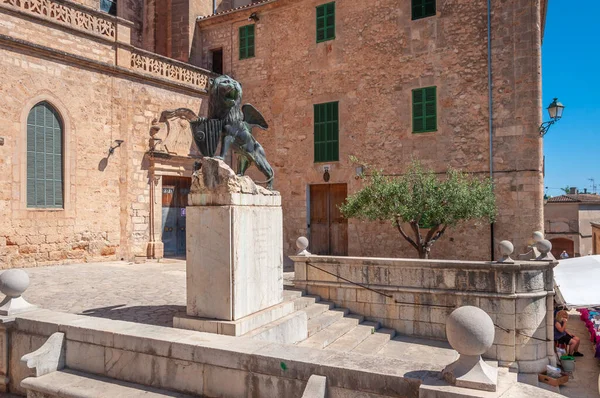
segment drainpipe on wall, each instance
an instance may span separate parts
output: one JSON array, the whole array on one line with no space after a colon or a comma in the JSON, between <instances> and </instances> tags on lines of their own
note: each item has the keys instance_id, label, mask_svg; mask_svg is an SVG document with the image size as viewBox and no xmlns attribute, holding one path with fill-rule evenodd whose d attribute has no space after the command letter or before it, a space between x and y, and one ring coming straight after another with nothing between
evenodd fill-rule
<instances>
[{"instance_id":1,"label":"drainpipe on wall","mask_svg":"<svg viewBox=\"0 0 600 398\"><path fill-rule=\"evenodd\" d=\"M216 14L217 12L217 0L213 0L213 14Z\"/></svg>"},{"instance_id":2,"label":"drainpipe on wall","mask_svg":"<svg viewBox=\"0 0 600 398\"><path fill-rule=\"evenodd\" d=\"M491 34L491 0L487 0L487 40L488 62L488 97L489 119L489 158L490 178L493 185L493 176L494 178L493 169L493 102L492 79L492 57ZM494 259L494 223L490 223L491 252L490 254L492 262Z\"/></svg>"}]
</instances>

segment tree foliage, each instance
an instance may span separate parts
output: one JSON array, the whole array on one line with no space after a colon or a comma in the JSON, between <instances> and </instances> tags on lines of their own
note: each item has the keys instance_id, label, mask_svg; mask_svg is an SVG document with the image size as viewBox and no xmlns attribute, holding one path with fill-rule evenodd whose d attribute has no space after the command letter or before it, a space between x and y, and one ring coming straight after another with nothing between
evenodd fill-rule
<instances>
[{"instance_id":1,"label":"tree foliage","mask_svg":"<svg viewBox=\"0 0 600 398\"><path fill-rule=\"evenodd\" d=\"M572 188L568 185L563 188L560 188L565 194L569 194L571 189Z\"/></svg>"},{"instance_id":2,"label":"tree foliage","mask_svg":"<svg viewBox=\"0 0 600 398\"><path fill-rule=\"evenodd\" d=\"M370 220L391 221L400 233L418 252L420 258L428 258L431 247L444 233L448 227L452 227L461 221L475 219L484 220L491 223L495 220L496 212L495 198L491 181L487 179L479 179L457 170L449 170L444 178L440 179L430 170L424 170L419 162L412 162L407 173L401 176L387 176L379 171L367 178L367 183L360 191L350 196L340 208L344 217ZM423 229L428 229L425 238L421 234ZM406 223L410 228L407 234Z\"/></svg>"}]
</instances>

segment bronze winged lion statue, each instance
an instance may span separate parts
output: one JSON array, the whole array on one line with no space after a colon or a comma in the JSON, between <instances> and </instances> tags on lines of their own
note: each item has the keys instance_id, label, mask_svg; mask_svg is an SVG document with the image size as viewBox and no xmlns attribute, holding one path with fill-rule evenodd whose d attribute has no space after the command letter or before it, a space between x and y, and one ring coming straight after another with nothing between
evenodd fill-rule
<instances>
[{"instance_id":1,"label":"bronze winged lion statue","mask_svg":"<svg viewBox=\"0 0 600 398\"><path fill-rule=\"evenodd\" d=\"M261 113L249 103L240 107L242 96L242 88L239 82L226 75L222 75L213 80L209 89L208 112L207 118L199 117L192 110L185 108L163 111L159 121L164 122L168 119L178 117L187 120L190 124L195 142L203 156L212 157L215 153L220 138L221 145L219 159L224 159L230 147L236 153L238 158L237 175L242 177L252 162L267 178L266 182L269 189L273 188L274 173L271 166L267 160L264 149L252 134L252 127L267 129L268 125Z\"/></svg>"}]
</instances>

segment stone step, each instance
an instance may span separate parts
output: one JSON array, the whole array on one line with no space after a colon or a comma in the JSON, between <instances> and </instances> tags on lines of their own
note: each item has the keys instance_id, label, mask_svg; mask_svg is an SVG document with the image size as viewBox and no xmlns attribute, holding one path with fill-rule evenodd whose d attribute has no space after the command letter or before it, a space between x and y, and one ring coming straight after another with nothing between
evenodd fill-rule
<instances>
[{"instance_id":1,"label":"stone step","mask_svg":"<svg viewBox=\"0 0 600 398\"><path fill-rule=\"evenodd\" d=\"M297 311L302 310L320 301L320 297L318 296L310 296L306 295L308 296L304 296L294 299L295 309Z\"/></svg>"},{"instance_id":2,"label":"stone step","mask_svg":"<svg viewBox=\"0 0 600 398\"><path fill-rule=\"evenodd\" d=\"M191 398L194 396L170 391L168 391L132 383L117 380L68 369L52 372L39 377L29 377L23 380L21 384L28 392L28 396L45 397L95 398L110 397L149 398Z\"/></svg>"},{"instance_id":3,"label":"stone step","mask_svg":"<svg viewBox=\"0 0 600 398\"><path fill-rule=\"evenodd\" d=\"M392 329L380 328L375 333L370 335L353 349L352 348L352 352L368 355L374 355L379 351L395 336L396 332Z\"/></svg>"},{"instance_id":4,"label":"stone step","mask_svg":"<svg viewBox=\"0 0 600 398\"><path fill-rule=\"evenodd\" d=\"M308 335L309 337L322 330L326 328L330 325L344 317L350 311L347 309L335 308L324 312L312 318L308 318Z\"/></svg>"},{"instance_id":5,"label":"stone step","mask_svg":"<svg viewBox=\"0 0 600 398\"><path fill-rule=\"evenodd\" d=\"M306 339L297 345L301 346L322 349L328 346L353 329L365 318L359 315L348 315L347 317L343 317L325 328Z\"/></svg>"},{"instance_id":6,"label":"stone step","mask_svg":"<svg viewBox=\"0 0 600 398\"><path fill-rule=\"evenodd\" d=\"M302 310L306 313L309 320L316 317L329 310L334 308L335 307L334 303L322 301L313 304L306 307L306 308Z\"/></svg>"},{"instance_id":7,"label":"stone step","mask_svg":"<svg viewBox=\"0 0 600 398\"><path fill-rule=\"evenodd\" d=\"M358 345L377 330L380 325L378 322L371 322L367 321L361 323L326 347L327 350L331 350L347 352L351 351Z\"/></svg>"},{"instance_id":8,"label":"stone step","mask_svg":"<svg viewBox=\"0 0 600 398\"><path fill-rule=\"evenodd\" d=\"M283 300L286 301L296 300L297 299L303 297L303 292L299 290L285 289L283 291Z\"/></svg>"}]
</instances>

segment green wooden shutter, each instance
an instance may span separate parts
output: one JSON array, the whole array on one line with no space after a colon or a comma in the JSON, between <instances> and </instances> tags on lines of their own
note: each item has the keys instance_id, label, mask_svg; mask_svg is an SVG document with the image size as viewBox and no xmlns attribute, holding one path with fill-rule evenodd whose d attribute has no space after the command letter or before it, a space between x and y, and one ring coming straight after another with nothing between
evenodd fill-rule
<instances>
[{"instance_id":1,"label":"green wooden shutter","mask_svg":"<svg viewBox=\"0 0 600 398\"><path fill-rule=\"evenodd\" d=\"M316 8L316 39L317 43L334 39L335 37L335 2L325 4L321 5Z\"/></svg>"},{"instance_id":2,"label":"green wooden shutter","mask_svg":"<svg viewBox=\"0 0 600 398\"><path fill-rule=\"evenodd\" d=\"M63 148L62 141L63 137L62 124L58 114L51 105L46 102L41 102L32 108L27 119L27 206L41 208L63 208L63 170L62 166Z\"/></svg>"},{"instance_id":3,"label":"green wooden shutter","mask_svg":"<svg viewBox=\"0 0 600 398\"><path fill-rule=\"evenodd\" d=\"M255 56L255 33L254 24L250 25L243 26L239 28L239 59L244 59L251 58Z\"/></svg>"},{"instance_id":4,"label":"green wooden shutter","mask_svg":"<svg viewBox=\"0 0 600 398\"><path fill-rule=\"evenodd\" d=\"M426 88L416 89L412 91L412 108L413 130L414 133L437 131L437 98L436 87L428 87Z\"/></svg>"},{"instance_id":5,"label":"green wooden shutter","mask_svg":"<svg viewBox=\"0 0 600 398\"><path fill-rule=\"evenodd\" d=\"M436 13L436 0L412 0L412 20L420 19L425 17L434 16Z\"/></svg>"},{"instance_id":6,"label":"green wooden shutter","mask_svg":"<svg viewBox=\"0 0 600 398\"><path fill-rule=\"evenodd\" d=\"M316 162L339 161L339 121L338 102L330 102L332 103L318 104L314 105L314 158Z\"/></svg>"}]
</instances>

